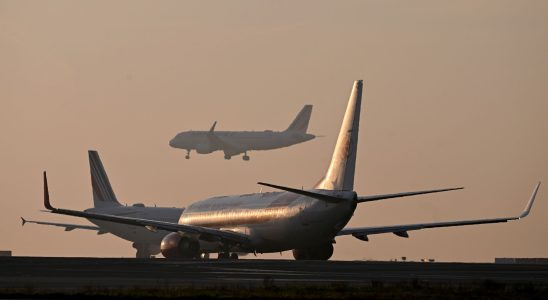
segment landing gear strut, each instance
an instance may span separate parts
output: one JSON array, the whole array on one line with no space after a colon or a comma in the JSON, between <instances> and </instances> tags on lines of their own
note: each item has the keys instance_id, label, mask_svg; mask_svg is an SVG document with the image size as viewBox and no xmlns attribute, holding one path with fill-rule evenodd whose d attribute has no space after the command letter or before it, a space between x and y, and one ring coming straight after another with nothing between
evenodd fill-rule
<instances>
[{"instance_id":1,"label":"landing gear strut","mask_svg":"<svg viewBox=\"0 0 548 300\"><path fill-rule=\"evenodd\" d=\"M144 244L140 244L134 243L133 246L137 251L136 254L136 258L149 258L151 257L151 253L148 250L148 245Z\"/></svg>"},{"instance_id":2,"label":"landing gear strut","mask_svg":"<svg viewBox=\"0 0 548 300\"><path fill-rule=\"evenodd\" d=\"M185 159L190 159L190 149L187 149L187 153L185 157Z\"/></svg>"},{"instance_id":3,"label":"landing gear strut","mask_svg":"<svg viewBox=\"0 0 548 300\"><path fill-rule=\"evenodd\" d=\"M232 260L237 260L239 258L237 253L233 252L234 253L226 252L220 252L218 255L218 259L221 260L231 259Z\"/></svg>"},{"instance_id":4,"label":"landing gear strut","mask_svg":"<svg viewBox=\"0 0 548 300\"><path fill-rule=\"evenodd\" d=\"M226 153L224 157L226 160L230 160L231 158L231 156L230 155L226 155Z\"/></svg>"},{"instance_id":5,"label":"landing gear strut","mask_svg":"<svg viewBox=\"0 0 548 300\"><path fill-rule=\"evenodd\" d=\"M241 158L245 161L249 161L250 159L250 158L247 154L247 152L244 152L244 156Z\"/></svg>"}]
</instances>

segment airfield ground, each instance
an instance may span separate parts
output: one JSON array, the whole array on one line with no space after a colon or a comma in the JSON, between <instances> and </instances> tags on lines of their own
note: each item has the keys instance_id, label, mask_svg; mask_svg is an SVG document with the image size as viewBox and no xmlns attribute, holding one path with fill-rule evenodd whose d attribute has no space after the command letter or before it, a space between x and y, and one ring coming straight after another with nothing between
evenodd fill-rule
<instances>
[{"instance_id":1,"label":"airfield ground","mask_svg":"<svg viewBox=\"0 0 548 300\"><path fill-rule=\"evenodd\" d=\"M399 262L329 261L249 260L172 261L163 259L74 258L36 257L0 257L0 296L17 298L99 297L145 298L149 297L214 299L218 297L228 299L282 298L335 299L362 298L391 299L438 296L450 299L450 295L460 295L467 298L486 299L493 298L532 299L548 299L548 265L495 264L487 263L433 263Z\"/></svg>"}]
</instances>

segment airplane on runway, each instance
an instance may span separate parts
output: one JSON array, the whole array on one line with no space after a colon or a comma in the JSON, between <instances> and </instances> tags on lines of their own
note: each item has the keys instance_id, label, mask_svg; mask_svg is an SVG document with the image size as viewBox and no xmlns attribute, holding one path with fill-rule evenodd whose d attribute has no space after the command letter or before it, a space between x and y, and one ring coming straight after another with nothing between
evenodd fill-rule
<instances>
[{"instance_id":1,"label":"airplane on runway","mask_svg":"<svg viewBox=\"0 0 548 300\"><path fill-rule=\"evenodd\" d=\"M314 188L306 190L259 182L259 184L281 190L281 192L260 193L215 197L196 202L186 208L182 213L178 222L159 221L129 216L116 216L110 214L71 210L53 207L50 200L46 174L44 170L44 207L52 213L60 214L144 227L153 232L161 230L172 232L164 237L160 246L162 254L167 258L184 259L198 258L202 253L218 253L218 258L237 258L237 252L264 253L292 250L294 258L298 260L327 260L332 256L335 237L350 235L367 242L371 235L389 233L402 237L408 237L409 231L431 228L507 222L524 218L529 214L540 185L537 184L524 211L519 215L513 217L412 224L387 226L350 228L345 227L359 204L386 199L447 191L459 188L369 196L358 196L354 189L354 177L357 152L359 125L363 84L360 80L354 82L331 161L325 175Z\"/></svg>"},{"instance_id":2,"label":"airplane on runway","mask_svg":"<svg viewBox=\"0 0 548 300\"><path fill-rule=\"evenodd\" d=\"M131 206L125 206L119 203L114 193L97 151L88 151L89 159L94 207L86 210L86 212L104 214L150 219L168 222L177 222L184 209L180 208L158 207L147 207L141 203L134 204ZM165 231L152 232L143 227L117 223L93 219L87 219L96 225L95 226L27 220L21 217L22 225L29 223L61 227L65 228L65 231L71 231L77 229L97 231L98 235L110 233L123 239L133 242L133 247L137 250L136 255L137 258L147 258L153 255L160 253L160 244L164 236L170 233Z\"/></svg>"},{"instance_id":3,"label":"airplane on runway","mask_svg":"<svg viewBox=\"0 0 548 300\"><path fill-rule=\"evenodd\" d=\"M290 146L308 141L314 139L314 135L307 133L308 126L312 110L312 105L305 105L298 114L294 120L286 130L280 132L276 132L271 130L259 131L214 131L217 123L215 121L209 131L188 131L177 134L169 143L171 147L183 149L187 150L186 159L190 159L190 151L193 150L200 154L208 154L221 149L224 153L224 158L228 160L233 156L244 152L243 161L249 161L250 158L246 151L257 150L271 150Z\"/></svg>"}]
</instances>

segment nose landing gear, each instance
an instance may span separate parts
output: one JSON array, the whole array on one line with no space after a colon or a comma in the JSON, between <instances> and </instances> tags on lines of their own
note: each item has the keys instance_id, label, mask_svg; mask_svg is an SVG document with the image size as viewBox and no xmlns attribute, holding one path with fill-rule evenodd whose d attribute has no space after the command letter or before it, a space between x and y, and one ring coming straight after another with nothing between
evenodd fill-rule
<instances>
[{"instance_id":1,"label":"nose landing gear","mask_svg":"<svg viewBox=\"0 0 548 300\"><path fill-rule=\"evenodd\" d=\"M244 152L244 156L241 158L245 161L249 161L250 159L250 158L247 154L247 152Z\"/></svg>"},{"instance_id":2,"label":"nose landing gear","mask_svg":"<svg viewBox=\"0 0 548 300\"><path fill-rule=\"evenodd\" d=\"M185 157L185 159L190 159L190 151L191 150L187 149L187 153Z\"/></svg>"}]
</instances>

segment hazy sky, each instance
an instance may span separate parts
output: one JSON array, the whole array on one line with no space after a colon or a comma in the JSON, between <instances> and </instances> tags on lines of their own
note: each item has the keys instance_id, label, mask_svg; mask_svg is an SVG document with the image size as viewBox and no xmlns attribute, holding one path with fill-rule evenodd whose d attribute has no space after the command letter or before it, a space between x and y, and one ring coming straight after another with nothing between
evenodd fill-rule
<instances>
[{"instance_id":1,"label":"hazy sky","mask_svg":"<svg viewBox=\"0 0 548 300\"><path fill-rule=\"evenodd\" d=\"M52 201L59 207L83 209L93 206L86 150L98 149L119 201L181 207L210 196L258 192L257 180L296 187L313 185L323 174L330 158L353 81L362 78L365 84L355 186L360 195L465 186L463 191L361 204L350 223L355 227L518 215L537 181L544 181L531 216L518 222L410 232L409 240L391 234L372 236L369 243L350 237L337 238L333 259L386 259L404 256L414 259L429 257L439 260L490 261L495 257L547 257L548 253L548 11L548 1L431 1L0 1L0 249L12 249L15 255L68 256L135 256L130 243L113 236L29 225L21 228L19 216L35 219L89 224L86 220L42 213L42 170L48 171ZM207 130L216 119L218 130L284 130L304 103L314 105L309 131L326 136L297 146L266 152L251 152L249 163L238 157L226 162L221 152L184 159L185 151L170 148L167 143L179 130Z\"/></svg>"}]
</instances>

